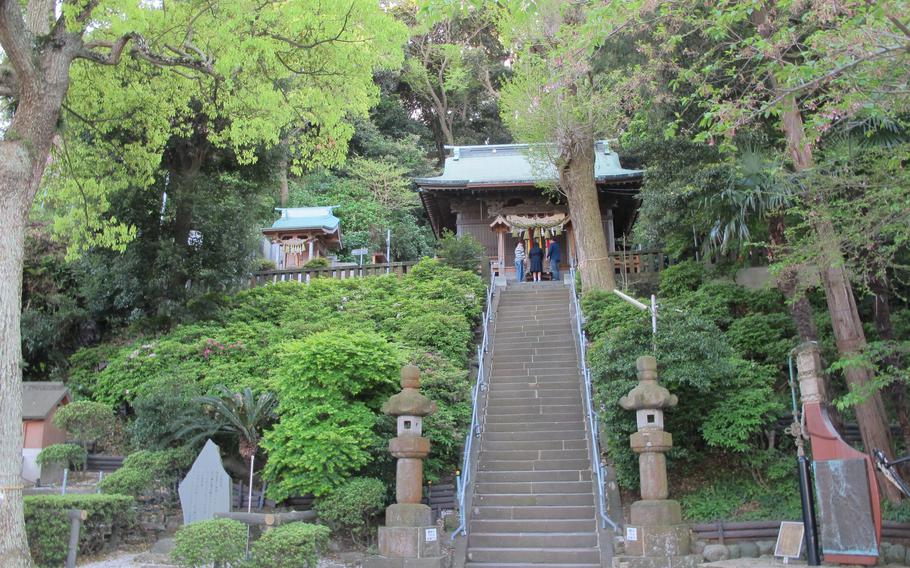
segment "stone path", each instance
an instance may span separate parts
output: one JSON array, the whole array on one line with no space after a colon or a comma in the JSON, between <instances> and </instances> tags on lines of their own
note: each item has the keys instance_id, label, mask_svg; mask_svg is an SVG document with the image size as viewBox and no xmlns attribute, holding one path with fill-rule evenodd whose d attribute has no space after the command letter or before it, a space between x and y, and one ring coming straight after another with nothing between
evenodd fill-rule
<instances>
[{"instance_id":1,"label":"stone path","mask_svg":"<svg viewBox=\"0 0 910 568\"><path fill-rule=\"evenodd\" d=\"M806 561L792 561L788 564L784 564L782 561L775 558L765 557L755 559L747 558L726 560L722 561L700 564L703 568L782 568L794 566L806 566ZM906 565L900 564L890 564L886 565L879 565L885 568L906 568ZM838 564L831 564L823 563L823 566L843 566Z\"/></svg>"}]
</instances>

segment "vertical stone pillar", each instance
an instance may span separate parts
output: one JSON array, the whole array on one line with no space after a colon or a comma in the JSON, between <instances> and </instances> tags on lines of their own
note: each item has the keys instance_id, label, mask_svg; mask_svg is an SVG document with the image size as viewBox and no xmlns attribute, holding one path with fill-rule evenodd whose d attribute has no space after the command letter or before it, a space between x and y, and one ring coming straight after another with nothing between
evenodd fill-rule
<instances>
[{"instance_id":1,"label":"vertical stone pillar","mask_svg":"<svg viewBox=\"0 0 910 568\"><path fill-rule=\"evenodd\" d=\"M642 356L636 362L639 384L618 401L625 410L635 410L638 431L630 436L630 446L639 456L640 487L642 499L631 505L631 523L625 528L625 554L614 558L614 568L693 568L699 564L700 556L690 554L689 526L682 523L680 504L669 498L665 453L672 448L672 435L664 430L663 409L676 406L678 399L658 383L656 359L651 356Z\"/></svg>"},{"instance_id":2,"label":"vertical stone pillar","mask_svg":"<svg viewBox=\"0 0 910 568\"><path fill-rule=\"evenodd\" d=\"M430 441L422 435L422 418L436 411L436 403L419 393L419 368L409 365L401 369L401 392L391 397L382 407L383 412L397 418L397 436L389 442L390 453L398 459L396 467L396 503L386 509L386 525L379 528L379 556L367 558L364 562L364 568L441 568L443 559L440 552L439 537L432 522L432 515L430 507L421 503L423 479L423 459L429 455Z\"/></svg>"}]
</instances>

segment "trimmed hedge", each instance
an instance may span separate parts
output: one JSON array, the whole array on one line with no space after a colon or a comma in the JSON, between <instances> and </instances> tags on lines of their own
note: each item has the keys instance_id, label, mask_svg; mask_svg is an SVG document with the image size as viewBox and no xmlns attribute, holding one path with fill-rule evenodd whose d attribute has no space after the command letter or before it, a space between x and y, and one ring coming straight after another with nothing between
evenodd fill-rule
<instances>
[{"instance_id":1,"label":"trimmed hedge","mask_svg":"<svg viewBox=\"0 0 910 568\"><path fill-rule=\"evenodd\" d=\"M133 498L121 495L83 494L64 495L29 495L24 498L26 527L31 554L36 565L44 567L58 567L64 563L67 553L70 529L68 511L72 509L85 509L89 517L84 522L79 536L79 555L95 554L105 549L112 540L116 540L135 525L135 502Z\"/></svg>"},{"instance_id":2,"label":"trimmed hedge","mask_svg":"<svg viewBox=\"0 0 910 568\"><path fill-rule=\"evenodd\" d=\"M172 558L180 566L186 568L206 567L212 564L216 566L240 566L243 562L246 550L247 526L239 521L228 519L211 519L213 520L198 521L180 528L175 535L175 545L171 554Z\"/></svg>"},{"instance_id":3,"label":"trimmed hedge","mask_svg":"<svg viewBox=\"0 0 910 568\"><path fill-rule=\"evenodd\" d=\"M328 547L330 532L329 527L301 522L295 522L289 524L276 527L264 533L252 546L252 557L247 564L248 568L313 568L317 566L320 553Z\"/></svg>"},{"instance_id":4,"label":"trimmed hedge","mask_svg":"<svg viewBox=\"0 0 910 568\"><path fill-rule=\"evenodd\" d=\"M370 520L382 511L386 501L385 485L379 479L356 477L348 480L338 487L330 494L316 502L315 509L320 520L325 521L335 532L347 531L355 541L370 538Z\"/></svg>"}]
</instances>

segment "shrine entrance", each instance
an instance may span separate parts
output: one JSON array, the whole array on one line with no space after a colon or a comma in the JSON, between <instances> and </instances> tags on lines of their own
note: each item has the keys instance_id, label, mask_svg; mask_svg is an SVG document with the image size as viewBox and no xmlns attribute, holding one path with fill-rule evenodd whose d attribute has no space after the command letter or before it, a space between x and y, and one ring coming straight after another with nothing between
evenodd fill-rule
<instances>
[{"instance_id":1,"label":"shrine entrance","mask_svg":"<svg viewBox=\"0 0 910 568\"><path fill-rule=\"evenodd\" d=\"M550 243L554 241L559 245L561 253L560 272L566 273L570 265L570 259L575 255L575 246L571 220L568 213L555 212L534 214L501 214L490 224L490 228L496 236L497 244L497 258L491 265L496 276L515 278L515 249L519 242L523 242L526 255L530 250L534 242L539 245L546 255ZM549 263L544 259L543 279L550 280ZM527 259L525 269L526 280L530 279Z\"/></svg>"}]
</instances>

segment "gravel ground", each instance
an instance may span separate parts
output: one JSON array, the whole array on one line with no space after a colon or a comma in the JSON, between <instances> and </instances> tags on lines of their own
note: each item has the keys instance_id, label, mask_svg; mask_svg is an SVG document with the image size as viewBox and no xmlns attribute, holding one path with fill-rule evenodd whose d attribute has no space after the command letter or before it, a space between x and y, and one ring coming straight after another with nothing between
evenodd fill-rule
<instances>
[{"instance_id":1,"label":"gravel ground","mask_svg":"<svg viewBox=\"0 0 910 568\"><path fill-rule=\"evenodd\" d=\"M136 568L145 563L141 560L136 562L137 557L143 556L143 552L115 552L107 556L88 559L86 561L77 563L79 568ZM318 568L348 568L347 564L328 558L324 558L319 561Z\"/></svg>"}]
</instances>

